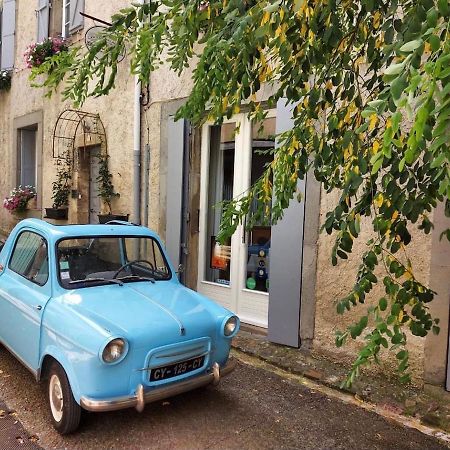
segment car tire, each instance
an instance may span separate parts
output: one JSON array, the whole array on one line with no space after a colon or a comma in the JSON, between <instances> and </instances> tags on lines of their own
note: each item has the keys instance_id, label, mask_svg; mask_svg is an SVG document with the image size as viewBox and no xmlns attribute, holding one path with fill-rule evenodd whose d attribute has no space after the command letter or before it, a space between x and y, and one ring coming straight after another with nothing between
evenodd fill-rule
<instances>
[{"instance_id":1,"label":"car tire","mask_svg":"<svg viewBox=\"0 0 450 450\"><path fill-rule=\"evenodd\" d=\"M78 427L80 423L81 413L81 408L75 400L66 373L60 364L54 361L51 366L49 372L47 388L47 393L49 404L50 413L54 428L62 435L74 432Z\"/></svg>"}]
</instances>

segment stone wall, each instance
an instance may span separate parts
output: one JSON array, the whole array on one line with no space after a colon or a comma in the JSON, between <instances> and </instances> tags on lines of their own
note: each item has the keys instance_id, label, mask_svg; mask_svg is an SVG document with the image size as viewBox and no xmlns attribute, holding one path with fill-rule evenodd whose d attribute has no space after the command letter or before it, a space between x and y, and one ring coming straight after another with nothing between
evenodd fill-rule
<instances>
[{"instance_id":1,"label":"stone wall","mask_svg":"<svg viewBox=\"0 0 450 450\"><path fill-rule=\"evenodd\" d=\"M322 231L319 240L316 291L316 311L314 348L332 359L349 364L355 357L356 352L363 344L363 339L354 340L349 339L348 344L341 348L335 346L335 332L344 329L365 315L368 307L377 303L378 299L385 294L382 280L385 275L384 268L381 264L376 272L379 283L368 297L365 304L361 304L339 317L336 312L336 302L346 296L353 286L355 282L362 255L366 248L365 244L371 237L371 218L365 218L362 222L360 237L354 242L353 252L348 260L338 260L337 266L331 266L331 252L334 241L334 235L328 235ZM426 235L419 230L415 230L407 252L412 261L415 273L419 274L419 278L425 285L429 285L430 272L431 235ZM410 353L410 364L414 380L418 383L422 382L424 366L424 350L425 340L409 334L408 339L408 349ZM370 367L371 371L394 374L396 367L395 353L383 351L380 357L383 365ZM337 195L331 194L327 195L323 191L320 210L321 224L325 221L326 212L332 209L337 199Z\"/></svg>"}]
</instances>

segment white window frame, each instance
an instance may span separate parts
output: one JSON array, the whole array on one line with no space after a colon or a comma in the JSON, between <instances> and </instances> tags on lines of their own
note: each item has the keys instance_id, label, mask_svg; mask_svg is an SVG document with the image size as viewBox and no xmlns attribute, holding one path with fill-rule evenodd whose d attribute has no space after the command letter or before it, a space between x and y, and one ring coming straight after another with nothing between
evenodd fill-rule
<instances>
[{"instance_id":1,"label":"white window frame","mask_svg":"<svg viewBox=\"0 0 450 450\"><path fill-rule=\"evenodd\" d=\"M70 35L70 0L63 0L62 7L63 8L62 15L62 30L61 30L63 39L67 39Z\"/></svg>"}]
</instances>

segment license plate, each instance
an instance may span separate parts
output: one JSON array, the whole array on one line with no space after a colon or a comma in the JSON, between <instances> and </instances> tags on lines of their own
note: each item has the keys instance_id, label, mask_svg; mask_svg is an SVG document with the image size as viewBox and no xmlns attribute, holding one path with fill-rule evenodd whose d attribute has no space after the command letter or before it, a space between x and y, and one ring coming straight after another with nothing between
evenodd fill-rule
<instances>
[{"instance_id":1,"label":"license plate","mask_svg":"<svg viewBox=\"0 0 450 450\"><path fill-rule=\"evenodd\" d=\"M198 369L203 366L205 356L201 356L169 365L150 370L150 381L158 381L178 376Z\"/></svg>"}]
</instances>

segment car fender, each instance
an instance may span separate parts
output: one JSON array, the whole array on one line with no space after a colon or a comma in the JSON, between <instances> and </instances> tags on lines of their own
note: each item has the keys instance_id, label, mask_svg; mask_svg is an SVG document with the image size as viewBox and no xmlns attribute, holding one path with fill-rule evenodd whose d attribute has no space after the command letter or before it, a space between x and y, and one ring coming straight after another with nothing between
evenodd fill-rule
<instances>
[{"instance_id":1,"label":"car fender","mask_svg":"<svg viewBox=\"0 0 450 450\"><path fill-rule=\"evenodd\" d=\"M39 367L39 371L38 380L40 380L42 375L41 371L42 369L44 360L47 355L55 359L63 368L67 375L72 391L74 397L78 404L80 402L81 394L73 366L63 351L58 347L54 345L47 345L42 353L40 362Z\"/></svg>"}]
</instances>

